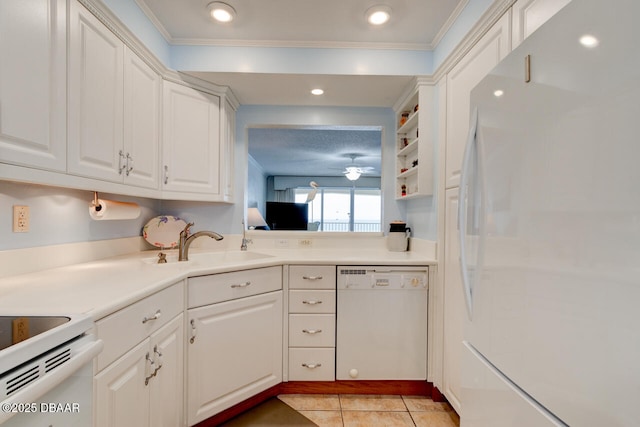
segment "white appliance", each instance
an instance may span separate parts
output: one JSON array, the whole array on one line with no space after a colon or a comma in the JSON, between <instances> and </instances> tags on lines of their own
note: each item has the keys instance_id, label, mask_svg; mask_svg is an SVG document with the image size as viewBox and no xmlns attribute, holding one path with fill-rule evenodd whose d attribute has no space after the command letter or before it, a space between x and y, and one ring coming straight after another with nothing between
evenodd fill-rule
<instances>
[{"instance_id":1,"label":"white appliance","mask_svg":"<svg viewBox=\"0 0 640 427\"><path fill-rule=\"evenodd\" d=\"M93 326L93 321L89 316L0 316L0 423L4 427L72 426L83 427L92 425L93 367L92 361L102 349L103 343L88 332ZM30 337L13 345L11 335L16 335L16 324L20 325L21 332Z\"/></svg>"},{"instance_id":2,"label":"white appliance","mask_svg":"<svg viewBox=\"0 0 640 427\"><path fill-rule=\"evenodd\" d=\"M637 0L574 0L503 60L472 92L472 126L465 156L460 202L461 261L468 315L464 345L461 426L640 426L640 315L637 307L640 297L640 57L638 53L640 4ZM530 82L524 66L530 60Z\"/></svg>"},{"instance_id":3,"label":"white appliance","mask_svg":"<svg viewBox=\"0 0 640 427\"><path fill-rule=\"evenodd\" d=\"M356 266L337 266L337 297L336 378L340 380L426 380L427 366L427 311L428 271L426 267Z\"/></svg>"}]
</instances>

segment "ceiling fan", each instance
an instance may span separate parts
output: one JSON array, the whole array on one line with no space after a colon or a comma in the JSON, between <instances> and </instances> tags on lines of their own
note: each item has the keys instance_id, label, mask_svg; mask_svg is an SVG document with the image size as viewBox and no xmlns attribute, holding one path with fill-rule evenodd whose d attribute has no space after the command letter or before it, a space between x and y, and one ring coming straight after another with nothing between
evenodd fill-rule
<instances>
[{"instance_id":1,"label":"ceiling fan","mask_svg":"<svg viewBox=\"0 0 640 427\"><path fill-rule=\"evenodd\" d=\"M342 173L346 175L344 176L351 181L356 181L363 174L369 173L375 168L371 167L365 167L359 166L355 164L355 160L357 156L353 154L349 155L351 159L351 164L347 165Z\"/></svg>"}]
</instances>

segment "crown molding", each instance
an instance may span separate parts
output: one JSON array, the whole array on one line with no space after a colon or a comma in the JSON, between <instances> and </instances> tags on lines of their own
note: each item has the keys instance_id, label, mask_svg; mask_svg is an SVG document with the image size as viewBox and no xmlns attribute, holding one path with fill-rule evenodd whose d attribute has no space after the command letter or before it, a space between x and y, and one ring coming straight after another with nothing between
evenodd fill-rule
<instances>
[{"instance_id":1,"label":"crown molding","mask_svg":"<svg viewBox=\"0 0 640 427\"><path fill-rule=\"evenodd\" d=\"M436 82L446 75L471 49L505 13L507 13L516 0L495 0L492 4L468 32L466 36L458 43L454 49L437 68L432 75L433 78Z\"/></svg>"},{"instance_id":2,"label":"crown molding","mask_svg":"<svg viewBox=\"0 0 640 427\"><path fill-rule=\"evenodd\" d=\"M122 22L101 0L76 0L82 5L121 40L125 45L149 65L156 72L165 80L188 86L201 91L228 99L234 107L239 104L237 99L229 87L223 86L219 86L173 70L166 67Z\"/></svg>"},{"instance_id":3,"label":"crown molding","mask_svg":"<svg viewBox=\"0 0 640 427\"><path fill-rule=\"evenodd\" d=\"M445 23L441 28L434 38L431 43L432 48L436 47L444 36L451 28L462 12L468 4L470 0L465 0L460 2L449 17Z\"/></svg>"},{"instance_id":4,"label":"crown molding","mask_svg":"<svg viewBox=\"0 0 640 427\"><path fill-rule=\"evenodd\" d=\"M426 43L395 43L373 42L347 42L325 41L291 41L269 40L244 40L222 39L214 40L208 39L174 38L169 42L175 46L203 46L226 47L249 47L272 48L300 48L323 49L355 49L380 50L431 51L433 48L432 44Z\"/></svg>"},{"instance_id":5,"label":"crown molding","mask_svg":"<svg viewBox=\"0 0 640 427\"><path fill-rule=\"evenodd\" d=\"M135 53L160 75L167 69L163 63L157 59L157 58L120 20L101 0L76 0L82 5L112 32L131 50Z\"/></svg>"}]
</instances>

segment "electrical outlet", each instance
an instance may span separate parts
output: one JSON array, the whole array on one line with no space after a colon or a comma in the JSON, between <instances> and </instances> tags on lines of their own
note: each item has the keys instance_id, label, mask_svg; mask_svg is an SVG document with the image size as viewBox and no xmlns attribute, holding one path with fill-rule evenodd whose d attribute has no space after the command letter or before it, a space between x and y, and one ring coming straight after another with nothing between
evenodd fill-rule
<instances>
[{"instance_id":1,"label":"electrical outlet","mask_svg":"<svg viewBox=\"0 0 640 427\"><path fill-rule=\"evenodd\" d=\"M285 248L289 247L289 240L287 239L277 239L275 242L275 246L278 248Z\"/></svg>"},{"instance_id":2,"label":"electrical outlet","mask_svg":"<svg viewBox=\"0 0 640 427\"><path fill-rule=\"evenodd\" d=\"M23 233L29 231L29 206L19 205L13 205L13 232Z\"/></svg>"},{"instance_id":3,"label":"electrical outlet","mask_svg":"<svg viewBox=\"0 0 640 427\"><path fill-rule=\"evenodd\" d=\"M30 333L29 332L29 319L23 317L12 320L12 345L25 340L29 338Z\"/></svg>"},{"instance_id":4,"label":"electrical outlet","mask_svg":"<svg viewBox=\"0 0 640 427\"><path fill-rule=\"evenodd\" d=\"M299 239L298 242L298 246L301 247L311 247L313 242L312 243L312 239Z\"/></svg>"}]
</instances>

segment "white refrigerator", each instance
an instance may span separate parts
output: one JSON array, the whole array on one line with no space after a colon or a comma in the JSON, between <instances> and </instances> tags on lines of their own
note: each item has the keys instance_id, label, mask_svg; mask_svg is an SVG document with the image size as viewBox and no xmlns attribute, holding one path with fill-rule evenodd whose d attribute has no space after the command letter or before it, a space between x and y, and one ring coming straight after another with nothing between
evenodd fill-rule
<instances>
[{"instance_id":1,"label":"white refrigerator","mask_svg":"<svg viewBox=\"0 0 640 427\"><path fill-rule=\"evenodd\" d=\"M462 271L467 310L463 351L461 426L465 427L534 426L639 426L640 422L640 30L640 0L573 0L500 63L472 92L472 116L461 181L459 220Z\"/></svg>"}]
</instances>

